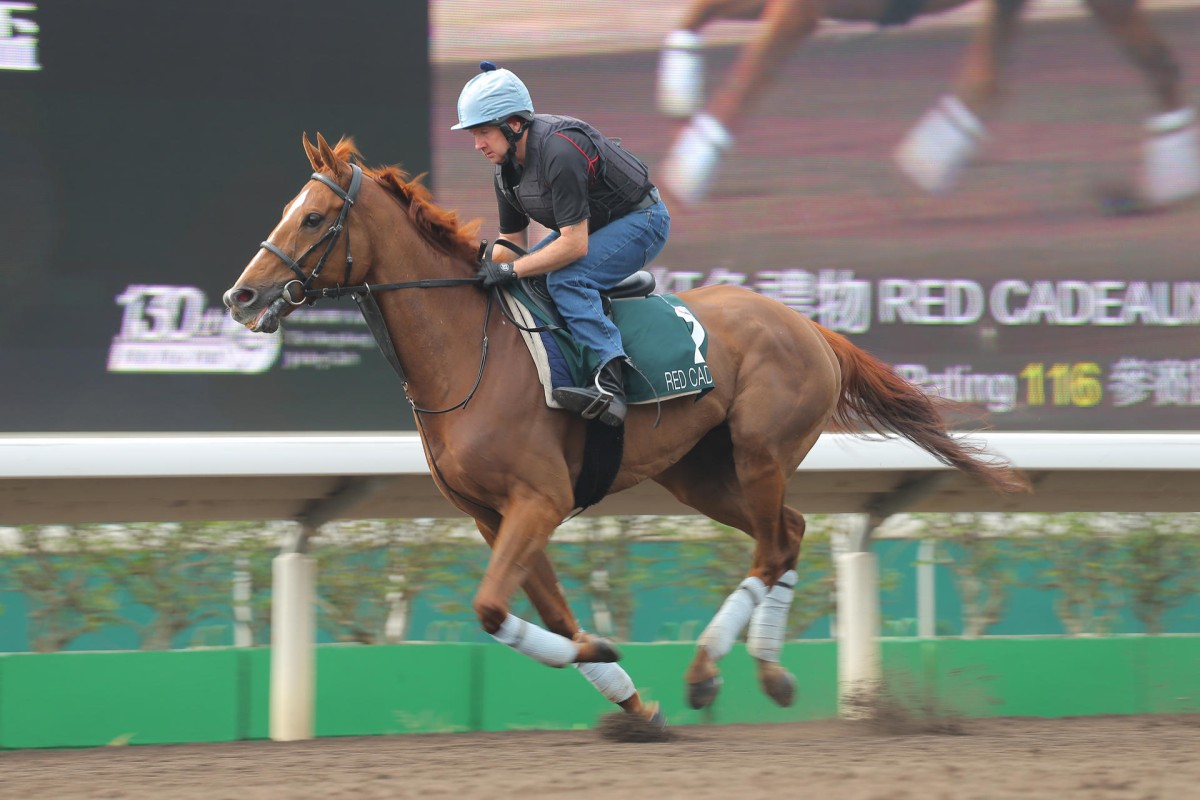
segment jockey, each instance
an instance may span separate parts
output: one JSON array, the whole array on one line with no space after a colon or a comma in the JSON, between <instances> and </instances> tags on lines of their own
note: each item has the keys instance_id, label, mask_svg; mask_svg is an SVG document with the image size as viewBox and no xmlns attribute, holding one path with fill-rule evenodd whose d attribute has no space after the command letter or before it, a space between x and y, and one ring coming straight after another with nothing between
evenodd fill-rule
<instances>
[{"instance_id":1,"label":"jockey","mask_svg":"<svg viewBox=\"0 0 1200 800\"><path fill-rule=\"evenodd\" d=\"M566 116L535 114L529 91L515 73L483 61L480 73L467 82L458 99L458 123L451 129L471 131L475 148L495 166L494 178L501 236L525 249L530 219L551 230L526 256L497 244L490 259L482 260L477 279L484 288L506 285L518 279L546 274L547 288L572 336L595 353L599 366L583 387L556 388L552 396L564 408L612 426L621 426L627 413L622 369L626 359L619 331L603 312L600 294L647 265L665 247L671 218L641 159L584 121Z\"/></svg>"}]
</instances>

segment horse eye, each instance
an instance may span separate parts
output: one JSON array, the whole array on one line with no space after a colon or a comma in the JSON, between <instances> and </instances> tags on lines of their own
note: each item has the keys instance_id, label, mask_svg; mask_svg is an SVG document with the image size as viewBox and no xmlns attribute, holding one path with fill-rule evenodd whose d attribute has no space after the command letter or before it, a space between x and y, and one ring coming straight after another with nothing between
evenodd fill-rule
<instances>
[{"instance_id":1,"label":"horse eye","mask_svg":"<svg viewBox=\"0 0 1200 800\"><path fill-rule=\"evenodd\" d=\"M303 227L316 227L323 220L323 215L317 212L313 212L306 215L302 223Z\"/></svg>"}]
</instances>

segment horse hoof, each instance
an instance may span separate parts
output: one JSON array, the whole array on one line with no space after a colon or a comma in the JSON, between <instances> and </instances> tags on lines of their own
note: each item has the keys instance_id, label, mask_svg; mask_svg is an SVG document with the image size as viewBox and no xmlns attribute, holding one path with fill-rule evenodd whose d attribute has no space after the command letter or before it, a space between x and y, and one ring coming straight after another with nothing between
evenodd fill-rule
<instances>
[{"instance_id":1,"label":"horse hoof","mask_svg":"<svg viewBox=\"0 0 1200 800\"><path fill-rule=\"evenodd\" d=\"M721 676L714 676L698 682L688 684L687 701L691 708L696 709L706 708L713 703L722 683Z\"/></svg>"},{"instance_id":2,"label":"horse hoof","mask_svg":"<svg viewBox=\"0 0 1200 800\"><path fill-rule=\"evenodd\" d=\"M776 704L782 707L790 707L794 701L796 685L796 681L793 675L786 670L779 668L764 674L761 679L761 684L764 691Z\"/></svg>"},{"instance_id":3,"label":"horse hoof","mask_svg":"<svg viewBox=\"0 0 1200 800\"><path fill-rule=\"evenodd\" d=\"M659 730L665 730L666 726L666 720L664 712L662 711L659 703L655 702L650 707L650 713L647 719L647 723L652 727Z\"/></svg>"},{"instance_id":4,"label":"horse hoof","mask_svg":"<svg viewBox=\"0 0 1200 800\"><path fill-rule=\"evenodd\" d=\"M1151 213L1156 210L1132 184L1113 181L1098 185L1094 191L1097 204L1102 214L1113 217L1140 215Z\"/></svg>"},{"instance_id":5,"label":"horse hoof","mask_svg":"<svg viewBox=\"0 0 1200 800\"><path fill-rule=\"evenodd\" d=\"M638 713L615 712L602 717L597 729L603 739L619 742L659 742L668 741L671 737L666 725L665 717L661 711L658 704L654 703L646 708L649 716Z\"/></svg>"}]
</instances>

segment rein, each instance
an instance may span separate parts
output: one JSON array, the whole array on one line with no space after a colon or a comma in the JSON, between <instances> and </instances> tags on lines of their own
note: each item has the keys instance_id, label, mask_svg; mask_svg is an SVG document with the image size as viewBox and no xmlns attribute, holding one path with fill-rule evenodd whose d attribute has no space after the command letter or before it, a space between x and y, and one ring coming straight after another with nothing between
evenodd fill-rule
<instances>
[{"instance_id":1,"label":"rein","mask_svg":"<svg viewBox=\"0 0 1200 800\"><path fill-rule=\"evenodd\" d=\"M351 163L352 175L348 189L343 190L338 183L319 172L313 172L311 179L321 182L344 201L336 220L323 235L298 257L294 259L268 240L259 246L282 260L298 276L284 285L282 297L291 305L297 306L324 298L337 299L348 295L354 298L381 352L401 380L405 394L420 423L420 414L442 414L465 407L480 387L489 350L488 326L496 292L489 292L484 318L481 359L475 382L464 399L444 409L423 408L415 404L408 390L408 382L374 295L378 292L413 288L422 289L477 284L474 278L419 279L411 281L377 284L339 285L323 288L312 288L313 281L318 277L342 233L346 233L345 283L349 282L353 266L349 230L346 224L348 213L355 203L361 188L363 172L359 165ZM311 273L306 274L300 265L323 243L324 249ZM294 285L299 287L299 295L295 296L292 290Z\"/></svg>"},{"instance_id":2,"label":"rein","mask_svg":"<svg viewBox=\"0 0 1200 800\"><path fill-rule=\"evenodd\" d=\"M374 295L380 292L411 288L422 289L477 284L474 278L423 279L410 281L378 284L339 285L318 289L311 286L320 273L342 232L346 231L346 260L344 281L348 284L353 266L348 229L346 223L349 211L357 199L362 180L362 169L356 164L351 164L352 176L348 190L344 190L334 181L316 171L310 176L328 187L344 201L336 222L296 260L266 240L259 247L275 255L297 274L297 278L285 284L282 297L294 307L323 298L336 299L349 295L356 301L378 347L401 381L405 396L412 408L422 441L428 442L422 420L424 414L441 414L464 408L479 388L485 370L489 349L488 325L497 290L489 292L484 316L481 359L475 381L468 393L460 402L443 409L431 409L418 406L410 395L407 379ZM446 490L466 503L495 514L494 510L460 493L449 484L427 444L428 458L434 473ZM300 265L318 246L327 243L312 273L306 275ZM300 287L300 297L294 298L291 289L294 283ZM486 244L481 244L481 255Z\"/></svg>"}]
</instances>

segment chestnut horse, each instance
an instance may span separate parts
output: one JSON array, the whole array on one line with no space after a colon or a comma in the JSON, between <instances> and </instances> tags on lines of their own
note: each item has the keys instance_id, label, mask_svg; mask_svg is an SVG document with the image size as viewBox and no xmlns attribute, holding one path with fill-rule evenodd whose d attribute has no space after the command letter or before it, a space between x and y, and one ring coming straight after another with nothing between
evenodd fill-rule
<instances>
[{"instance_id":1,"label":"chestnut horse","mask_svg":"<svg viewBox=\"0 0 1200 800\"><path fill-rule=\"evenodd\" d=\"M224 299L233 318L256 332L275 332L282 318L308 300L352 293L377 303L416 418L432 476L446 499L473 519L493 552L472 605L484 630L519 651L553 667L575 664L600 692L634 716L662 725L655 703L645 705L610 643L582 632L565 598L545 549L554 530L574 509L573 485L582 468L587 423L573 414L547 407L533 361L516 325L492 309L496 297L475 285L478 251L472 229L458 226L457 215L434 206L425 188L396 167L365 169L350 139L331 147L319 134L315 145L303 139L314 173ZM708 362L716 387L698 399L663 402L657 425L655 408L632 406L625 424L625 454L611 492L653 479L693 509L752 536L757 544L747 578L724 604L702 637L686 676L695 708L711 702L719 682L716 663L746 626L763 688L781 705L792 702L794 680L778 661L805 523L800 513L784 504L786 483L827 426L899 435L999 491L1019 491L1027 485L1011 468L950 435L933 399L844 338L778 302L741 287L721 286L692 290L679 295L708 332ZM509 614L510 596L522 586L548 630Z\"/></svg>"},{"instance_id":2,"label":"chestnut horse","mask_svg":"<svg viewBox=\"0 0 1200 800\"><path fill-rule=\"evenodd\" d=\"M966 4L972 0L694 0L664 43L658 73L658 106L667 115L692 118L676 138L663 169L662 185L672 198L689 205L705 198L724 153L732 147L737 126L743 123L753 104L794 49L814 32L823 18L885 26L903 24L917 16L939 14ZM1117 42L1146 79L1153 94L1154 114L1147 120L1142 172L1131 193L1141 209L1172 205L1200 194L1200 153L1194 111L1187 106L1178 66L1163 38L1136 0L1083 0L1093 16ZM908 135L893 154L900 171L927 192L942 193L953 189L962 169L977 152L983 139L984 122L995 109L1000 93L1000 65L1016 31L1017 22L1027 0L987 0L988 9L970 44L952 94L942 99ZM729 73L705 103L701 33L706 25L721 19L761 21L758 33L742 47Z\"/></svg>"}]
</instances>

